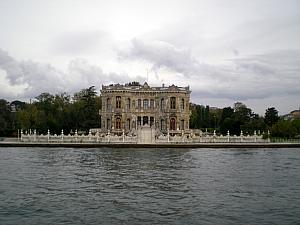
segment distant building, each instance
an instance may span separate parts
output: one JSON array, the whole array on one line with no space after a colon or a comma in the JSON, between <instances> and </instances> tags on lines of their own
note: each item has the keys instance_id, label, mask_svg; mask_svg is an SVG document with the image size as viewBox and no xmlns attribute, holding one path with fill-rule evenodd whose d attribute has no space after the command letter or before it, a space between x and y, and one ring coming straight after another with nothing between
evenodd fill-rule
<instances>
[{"instance_id":1,"label":"distant building","mask_svg":"<svg viewBox=\"0 0 300 225\"><path fill-rule=\"evenodd\" d=\"M288 120L300 119L300 109L298 110L294 110L290 112L290 113L283 116L282 115L283 119Z\"/></svg>"},{"instance_id":2,"label":"distant building","mask_svg":"<svg viewBox=\"0 0 300 225\"><path fill-rule=\"evenodd\" d=\"M157 129L164 133L168 130L172 132L189 129L189 120L190 114L189 105L191 92L188 87L178 87L174 85L167 87L151 87L145 82L143 86L136 82L125 84L126 85L114 84L106 86L102 86L101 94L102 108L100 111L101 121L101 129L106 132L108 131L116 133L123 132L128 133L142 126L149 126Z\"/></svg>"}]
</instances>

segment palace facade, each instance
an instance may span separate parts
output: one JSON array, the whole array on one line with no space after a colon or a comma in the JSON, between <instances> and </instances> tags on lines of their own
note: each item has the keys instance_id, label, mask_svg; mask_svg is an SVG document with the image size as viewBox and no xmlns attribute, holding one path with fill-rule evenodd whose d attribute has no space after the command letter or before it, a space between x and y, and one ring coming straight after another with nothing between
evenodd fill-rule
<instances>
[{"instance_id":1,"label":"palace facade","mask_svg":"<svg viewBox=\"0 0 300 225\"><path fill-rule=\"evenodd\" d=\"M128 133L137 129L140 127L151 127L164 133L171 132L176 132L189 129L189 120L190 114L189 105L191 92L188 87L178 87L174 85L167 87L151 87L145 82L143 86L136 82L125 84L126 85L114 84L106 86L102 86L101 94L102 108L100 111L101 121L101 130L105 132L111 131L109 132L118 133L123 132Z\"/></svg>"}]
</instances>

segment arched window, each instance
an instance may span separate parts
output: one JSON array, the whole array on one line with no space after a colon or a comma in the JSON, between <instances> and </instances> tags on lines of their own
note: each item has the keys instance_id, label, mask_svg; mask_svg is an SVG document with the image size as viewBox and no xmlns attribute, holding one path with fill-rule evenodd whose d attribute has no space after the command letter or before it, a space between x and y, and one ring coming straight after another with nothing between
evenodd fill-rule
<instances>
[{"instance_id":1,"label":"arched window","mask_svg":"<svg viewBox=\"0 0 300 225\"><path fill-rule=\"evenodd\" d=\"M109 119L107 119L107 124L106 122L107 128L107 130L110 130L111 128L111 120Z\"/></svg>"},{"instance_id":2,"label":"arched window","mask_svg":"<svg viewBox=\"0 0 300 225\"><path fill-rule=\"evenodd\" d=\"M150 126L152 127L154 124L154 117L150 117Z\"/></svg>"},{"instance_id":3,"label":"arched window","mask_svg":"<svg viewBox=\"0 0 300 225\"><path fill-rule=\"evenodd\" d=\"M150 99L150 109L153 110L154 108L154 99Z\"/></svg>"},{"instance_id":4,"label":"arched window","mask_svg":"<svg viewBox=\"0 0 300 225\"><path fill-rule=\"evenodd\" d=\"M171 118L170 121L170 130L176 130L176 119L175 118Z\"/></svg>"},{"instance_id":5,"label":"arched window","mask_svg":"<svg viewBox=\"0 0 300 225\"><path fill-rule=\"evenodd\" d=\"M121 129L121 119L122 118L118 117L116 119L116 129Z\"/></svg>"},{"instance_id":6,"label":"arched window","mask_svg":"<svg viewBox=\"0 0 300 225\"><path fill-rule=\"evenodd\" d=\"M126 109L129 110L130 110L130 105L131 107L130 103L131 105L131 99L129 98L127 98L126 103Z\"/></svg>"},{"instance_id":7,"label":"arched window","mask_svg":"<svg viewBox=\"0 0 300 225\"><path fill-rule=\"evenodd\" d=\"M144 99L143 102L143 106L144 110L147 110L148 108L148 103L149 105L148 99Z\"/></svg>"},{"instance_id":8,"label":"arched window","mask_svg":"<svg viewBox=\"0 0 300 225\"><path fill-rule=\"evenodd\" d=\"M182 130L186 129L184 127L184 120L181 120L180 127L181 131Z\"/></svg>"},{"instance_id":9,"label":"arched window","mask_svg":"<svg viewBox=\"0 0 300 225\"><path fill-rule=\"evenodd\" d=\"M184 99L181 99L181 107L180 105L181 110L184 110L185 106L184 108L185 105L183 104L185 103Z\"/></svg>"},{"instance_id":10,"label":"arched window","mask_svg":"<svg viewBox=\"0 0 300 225\"><path fill-rule=\"evenodd\" d=\"M176 109L176 97L171 97L170 100L170 108L172 109Z\"/></svg>"},{"instance_id":11,"label":"arched window","mask_svg":"<svg viewBox=\"0 0 300 225\"><path fill-rule=\"evenodd\" d=\"M160 106L162 112L165 108L165 102L163 97L161 100L161 106L160 104L161 108Z\"/></svg>"},{"instance_id":12,"label":"arched window","mask_svg":"<svg viewBox=\"0 0 300 225\"><path fill-rule=\"evenodd\" d=\"M109 98L107 98L106 102L107 110L110 111L111 109L111 99Z\"/></svg>"},{"instance_id":13,"label":"arched window","mask_svg":"<svg viewBox=\"0 0 300 225\"><path fill-rule=\"evenodd\" d=\"M131 121L129 117L126 122L126 130L130 130Z\"/></svg>"},{"instance_id":14,"label":"arched window","mask_svg":"<svg viewBox=\"0 0 300 225\"><path fill-rule=\"evenodd\" d=\"M116 108L121 108L121 96L116 96Z\"/></svg>"},{"instance_id":15,"label":"arched window","mask_svg":"<svg viewBox=\"0 0 300 225\"><path fill-rule=\"evenodd\" d=\"M141 116L138 116L137 119L137 125L140 126L141 124Z\"/></svg>"},{"instance_id":16,"label":"arched window","mask_svg":"<svg viewBox=\"0 0 300 225\"><path fill-rule=\"evenodd\" d=\"M165 120L163 119L161 119L161 127L160 125L161 130L165 130Z\"/></svg>"}]
</instances>

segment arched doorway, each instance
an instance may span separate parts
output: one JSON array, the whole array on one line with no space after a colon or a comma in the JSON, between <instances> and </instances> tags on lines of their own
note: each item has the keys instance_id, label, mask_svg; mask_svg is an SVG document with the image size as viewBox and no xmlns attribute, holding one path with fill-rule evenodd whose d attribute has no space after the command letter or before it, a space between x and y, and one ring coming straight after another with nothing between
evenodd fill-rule
<instances>
[{"instance_id":1,"label":"arched doorway","mask_svg":"<svg viewBox=\"0 0 300 225\"><path fill-rule=\"evenodd\" d=\"M148 116L143 116L143 125L147 125L146 124L148 125Z\"/></svg>"},{"instance_id":2,"label":"arched doorway","mask_svg":"<svg viewBox=\"0 0 300 225\"><path fill-rule=\"evenodd\" d=\"M170 130L176 130L176 119L175 118L171 118L170 121Z\"/></svg>"}]
</instances>

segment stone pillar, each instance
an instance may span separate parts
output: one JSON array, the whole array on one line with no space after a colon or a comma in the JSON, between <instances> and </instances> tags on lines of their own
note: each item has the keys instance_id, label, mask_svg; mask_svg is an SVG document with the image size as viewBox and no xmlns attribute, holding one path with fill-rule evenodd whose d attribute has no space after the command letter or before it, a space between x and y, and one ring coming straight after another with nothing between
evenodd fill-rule
<instances>
[{"instance_id":1,"label":"stone pillar","mask_svg":"<svg viewBox=\"0 0 300 225\"><path fill-rule=\"evenodd\" d=\"M61 139L63 143L64 135L63 130L62 128L61 135Z\"/></svg>"},{"instance_id":2,"label":"stone pillar","mask_svg":"<svg viewBox=\"0 0 300 225\"><path fill-rule=\"evenodd\" d=\"M169 128L167 128L167 141L170 142L170 139Z\"/></svg>"},{"instance_id":3,"label":"stone pillar","mask_svg":"<svg viewBox=\"0 0 300 225\"><path fill-rule=\"evenodd\" d=\"M36 128L34 131L34 142L36 142Z\"/></svg>"},{"instance_id":4,"label":"stone pillar","mask_svg":"<svg viewBox=\"0 0 300 225\"><path fill-rule=\"evenodd\" d=\"M243 131L241 129L240 137L240 141L243 142Z\"/></svg>"},{"instance_id":5,"label":"stone pillar","mask_svg":"<svg viewBox=\"0 0 300 225\"><path fill-rule=\"evenodd\" d=\"M20 134L20 138L22 142L23 140L23 130L21 129Z\"/></svg>"},{"instance_id":6,"label":"stone pillar","mask_svg":"<svg viewBox=\"0 0 300 225\"><path fill-rule=\"evenodd\" d=\"M90 129L89 131L89 135L88 140L91 141L92 136L91 131Z\"/></svg>"},{"instance_id":7,"label":"stone pillar","mask_svg":"<svg viewBox=\"0 0 300 225\"><path fill-rule=\"evenodd\" d=\"M215 142L216 138L216 130L214 130L213 135L213 142Z\"/></svg>"},{"instance_id":8,"label":"stone pillar","mask_svg":"<svg viewBox=\"0 0 300 225\"><path fill-rule=\"evenodd\" d=\"M122 133L122 138L124 140L122 140L124 144L125 140L125 133L123 128Z\"/></svg>"},{"instance_id":9,"label":"stone pillar","mask_svg":"<svg viewBox=\"0 0 300 225\"><path fill-rule=\"evenodd\" d=\"M78 138L77 128L75 131L74 137L75 135L75 142L77 142Z\"/></svg>"},{"instance_id":10,"label":"stone pillar","mask_svg":"<svg viewBox=\"0 0 300 225\"><path fill-rule=\"evenodd\" d=\"M230 142L230 133L228 129L227 134L227 142Z\"/></svg>"}]
</instances>

